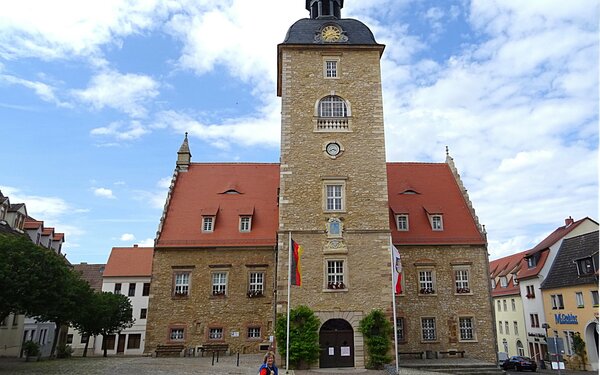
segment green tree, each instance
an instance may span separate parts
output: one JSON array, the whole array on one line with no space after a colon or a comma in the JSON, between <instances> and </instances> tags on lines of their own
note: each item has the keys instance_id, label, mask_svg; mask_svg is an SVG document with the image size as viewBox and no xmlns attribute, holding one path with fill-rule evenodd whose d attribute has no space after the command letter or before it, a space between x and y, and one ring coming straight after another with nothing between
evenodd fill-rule
<instances>
[{"instance_id":1,"label":"green tree","mask_svg":"<svg viewBox=\"0 0 600 375\"><path fill-rule=\"evenodd\" d=\"M319 320L311 309L306 306L298 306L297 308L290 310L290 333L289 348L290 352L289 357L290 367L298 369L307 368L312 363L316 362L319 357L319 336L318 331L320 324ZM280 354L286 358L287 323L286 316L280 313L277 318L276 327L276 338Z\"/></svg>"},{"instance_id":2,"label":"green tree","mask_svg":"<svg viewBox=\"0 0 600 375\"><path fill-rule=\"evenodd\" d=\"M124 329L131 327L135 321L132 315L132 308L130 300L126 296L119 294L114 294L110 292L96 293L95 303L96 305L96 317L98 321L97 329L94 333L103 335L103 356L107 358L107 349L104 344L106 341L106 336L117 333Z\"/></svg>"},{"instance_id":3,"label":"green tree","mask_svg":"<svg viewBox=\"0 0 600 375\"><path fill-rule=\"evenodd\" d=\"M388 355L391 345L391 341L392 325L381 310L373 310L359 322L359 331L364 334L368 357L367 368L374 369L382 369L385 364L390 362L392 358Z\"/></svg>"},{"instance_id":4,"label":"green tree","mask_svg":"<svg viewBox=\"0 0 600 375\"><path fill-rule=\"evenodd\" d=\"M585 342L581 337L579 332L575 332L573 336L572 345L572 349L575 354L580 358L580 364L582 368L580 369L584 370L586 369L587 357L587 353L585 349L586 345L585 346Z\"/></svg>"}]
</instances>

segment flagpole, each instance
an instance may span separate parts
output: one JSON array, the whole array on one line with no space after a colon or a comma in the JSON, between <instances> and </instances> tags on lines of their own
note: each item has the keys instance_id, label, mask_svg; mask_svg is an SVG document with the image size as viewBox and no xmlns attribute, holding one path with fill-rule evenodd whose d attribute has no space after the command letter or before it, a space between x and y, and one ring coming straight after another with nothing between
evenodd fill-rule
<instances>
[{"instance_id":1,"label":"flagpole","mask_svg":"<svg viewBox=\"0 0 600 375\"><path fill-rule=\"evenodd\" d=\"M292 249L292 244L291 231L289 232L288 255L288 277L287 288L288 286L287 295L287 317L286 340L286 374L289 373L289 346L290 336L289 338L290 332L290 305L291 283L291 271Z\"/></svg>"},{"instance_id":2,"label":"flagpole","mask_svg":"<svg viewBox=\"0 0 600 375\"><path fill-rule=\"evenodd\" d=\"M393 314L394 328L395 355L396 361L396 370L395 374L399 374L399 358L398 351L397 328L397 324L396 303L395 294L394 275L394 271L395 263L393 255L394 251L393 250L393 242L390 234L390 246L389 246L392 271L391 273L392 283L391 281Z\"/></svg>"}]
</instances>

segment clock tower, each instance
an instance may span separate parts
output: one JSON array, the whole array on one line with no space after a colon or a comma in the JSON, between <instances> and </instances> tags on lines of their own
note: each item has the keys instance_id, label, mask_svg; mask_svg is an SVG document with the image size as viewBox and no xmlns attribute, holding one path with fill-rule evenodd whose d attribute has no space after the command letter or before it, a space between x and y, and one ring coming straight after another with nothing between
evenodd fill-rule
<instances>
[{"instance_id":1,"label":"clock tower","mask_svg":"<svg viewBox=\"0 0 600 375\"><path fill-rule=\"evenodd\" d=\"M300 19L290 27L283 43L278 45L278 94L282 99L282 124L279 208L277 288L277 311L285 314L288 301L288 256L290 237L304 249L300 260L302 284L291 288L290 308L305 305L312 309L321 321L319 336L322 350L319 362L319 367L365 367L366 357L363 336L358 330L359 321L374 309L380 309L391 316L392 297L390 261L390 234L380 61L385 46L377 43L368 27L359 20L341 18L342 0L306 0L306 6L311 18Z\"/></svg>"}]
</instances>

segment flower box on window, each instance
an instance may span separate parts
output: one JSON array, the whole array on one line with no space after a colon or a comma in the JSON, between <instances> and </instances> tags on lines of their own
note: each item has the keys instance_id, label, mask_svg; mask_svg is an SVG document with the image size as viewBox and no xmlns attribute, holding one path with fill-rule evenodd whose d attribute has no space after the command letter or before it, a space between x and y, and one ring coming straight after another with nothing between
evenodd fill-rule
<instances>
[{"instance_id":1,"label":"flower box on window","mask_svg":"<svg viewBox=\"0 0 600 375\"><path fill-rule=\"evenodd\" d=\"M530 299L536 297L532 294L526 294L526 298Z\"/></svg>"},{"instance_id":2,"label":"flower box on window","mask_svg":"<svg viewBox=\"0 0 600 375\"><path fill-rule=\"evenodd\" d=\"M262 297L263 295L263 291L261 290L255 290L253 291L249 291L248 290L247 295L249 298Z\"/></svg>"},{"instance_id":3,"label":"flower box on window","mask_svg":"<svg viewBox=\"0 0 600 375\"><path fill-rule=\"evenodd\" d=\"M434 294L435 292L433 288L424 288L420 289L420 294Z\"/></svg>"},{"instance_id":4,"label":"flower box on window","mask_svg":"<svg viewBox=\"0 0 600 375\"><path fill-rule=\"evenodd\" d=\"M471 292L469 288L457 288L456 293L459 294L464 294L469 293Z\"/></svg>"},{"instance_id":5,"label":"flower box on window","mask_svg":"<svg viewBox=\"0 0 600 375\"><path fill-rule=\"evenodd\" d=\"M328 283L328 289L345 289L345 284L342 282L332 282Z\"/></svg>"},{"instance_id":6,"label":"flower box on window","mask_svg":"<svg viewBox=\"0 0 600 375\"><path fill-rule=\"evenodd\" d=\"M186 292L175 292L174 295L176 297L187 297L188 295L188 293Z\"/></svg>"},{"instance_id":7,"label":"flower box on window","mask_svg":"<svg viewBox=\"0 0 600 375\"><path fill-rule=\"evenodd\" d=\"M213 291L213 296L225 296L225 291Z\"/></svg>"}]
</instances>

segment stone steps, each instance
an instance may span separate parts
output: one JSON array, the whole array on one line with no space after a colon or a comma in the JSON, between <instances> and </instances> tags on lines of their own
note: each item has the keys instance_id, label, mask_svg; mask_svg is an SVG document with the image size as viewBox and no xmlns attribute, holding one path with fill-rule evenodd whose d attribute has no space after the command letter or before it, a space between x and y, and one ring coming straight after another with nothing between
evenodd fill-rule
<instances>
[{"instance_id":1,"label":"stone steps","mask_svg":"<svg viewBox=\"0 0 600 375\"><path fill-rule=\"evenodd\" d=\"M430 372L434 372L446 374L469 375L467 374L478 375L498 375L505 374L505 371L493 364L461 362L454 363L438 363L440 364L413 363L401 364L400 367L415 369Z\"/></svg>"}]
</instances>

